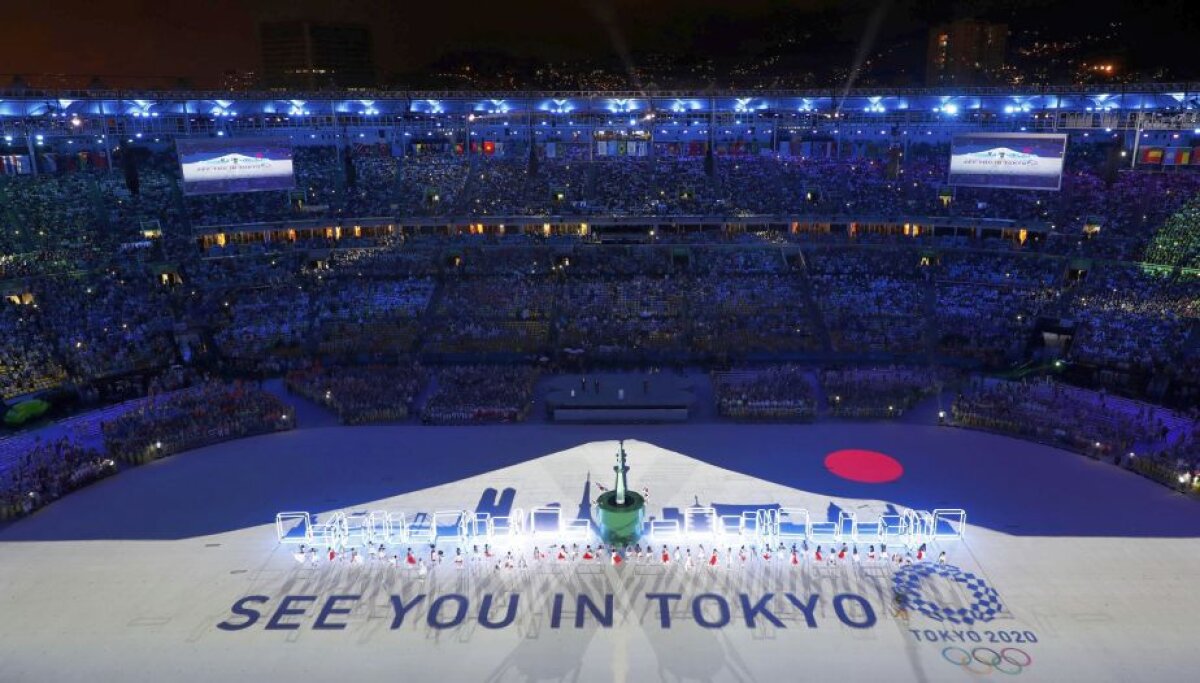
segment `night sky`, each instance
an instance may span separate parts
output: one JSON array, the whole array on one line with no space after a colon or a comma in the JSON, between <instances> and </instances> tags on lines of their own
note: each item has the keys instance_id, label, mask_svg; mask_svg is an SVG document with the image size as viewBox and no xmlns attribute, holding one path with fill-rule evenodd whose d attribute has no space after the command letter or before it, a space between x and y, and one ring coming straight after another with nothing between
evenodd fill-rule
<instances>
[{"instance_id":1,"label":"night sky","mask_svg":"<svg viewBox=\"0 0 1200 683\"><path fill-rule=\"evenodd\" d=\"M1079 2L971 0L851 1L817 0L509 0L502 2L418 2L408 0L61 0L8 2L0 19L0 72L7 83L12 74L64 74L188 78L197 86L213 85L225 70L258 70L257 22L266 19L306 18L372 22L376 28L376 60L382 74L416 72L445 55L492 48L521 58L619 60L620 55L655 52L688 58L703 55L729 61L752 54L787 31L801 37L803 48L826 62L850 64L873 14L882 4L885 17L872 49L900 42L923 54L924 34L930 23L962 15L1007 21L1014 31L1039 27L1047 37L1066 38L1102 29L1108 22L1118 22L1130 67L1167 66L1176 78L1200 77L1200 61L1186 52L1200 41L1200 0L1154 0L1146 3L1092 4L1082 13Z\"/></svg>"}]
</instances>

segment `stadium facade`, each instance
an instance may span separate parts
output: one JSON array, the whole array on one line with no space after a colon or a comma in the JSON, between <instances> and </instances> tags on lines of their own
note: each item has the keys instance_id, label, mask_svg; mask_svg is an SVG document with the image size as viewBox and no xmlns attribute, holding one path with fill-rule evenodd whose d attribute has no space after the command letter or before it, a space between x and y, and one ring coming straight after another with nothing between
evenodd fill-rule
<instances>
[{"instance_id":1,"label":"stadium facade","mask_svg":"<svg viewBox=\"0 0 1200 683\"><path fill-rule=\"evenodd\" d=\"M568 138L574 132L595 137L612 134L643 136L646 140L737 139L777 144L812 131L846 138L928 134L960 129L1055 131L1140 131L1151 136L1200 129L1200 83L1152 83L1121 86L1068 86L1048 88L995 88L836 90L739 92L668 91L656 92L547 92L363 91L350 93L308 92L204 92L0 91L0 129L10 146L27 138L47 143L52 137L91 136L120 136L262 135L307 132L312 134L371 133L382 138L438 135L458 142L498 134L513 140Z\"/></svg>"}]
</instances>

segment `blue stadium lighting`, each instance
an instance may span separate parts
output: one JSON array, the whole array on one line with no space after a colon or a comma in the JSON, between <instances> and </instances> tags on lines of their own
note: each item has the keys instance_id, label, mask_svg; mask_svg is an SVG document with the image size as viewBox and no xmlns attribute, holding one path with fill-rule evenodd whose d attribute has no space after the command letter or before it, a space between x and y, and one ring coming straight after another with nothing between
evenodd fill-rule
<instances>
[{"instance_id":1,"label":"blue stadium lighting","mask_svg":"<svg viewBox=\"0 0 1200 683\"><path fill-rule=\"evenodd\" d=\"M612 113L629 113L635 111L637 108L636 101L631 99L617 98L609 99L608 110Z\"/></svg>"}]
</instances>

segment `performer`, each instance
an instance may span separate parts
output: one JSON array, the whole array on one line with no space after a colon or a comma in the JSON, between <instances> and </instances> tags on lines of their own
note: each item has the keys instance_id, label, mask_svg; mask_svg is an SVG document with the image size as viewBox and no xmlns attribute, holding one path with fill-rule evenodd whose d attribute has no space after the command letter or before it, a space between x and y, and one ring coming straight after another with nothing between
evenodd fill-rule
<instances>
[{"instance_id":1,"label":"performer","mask_svg":"<svg viewBox=\"0 0 1200 683\"><path fill-rule=\"evenodd\" d=\"M386 551L384 545L380 544L377 550L376 555L377 559L382 560L386 559Z\"/></svg>"},{"instance_id":2,"label":"performer","mask_svg":"<svg viewBox=\"0 0 1200 683\"><path fill-rule=\"evenodd\" d=\"M823 561L823 556L821 550L821 546L817 546L814 557L815 562L819 563Z\"/></svg>"},{"instance_id":3,"label":"performer","mask_svg":"<svg viewBox=\"0 0 1200 683\"><path fill-rule=\"evenodd\" d=\"M390 567L394 569L399 567L399 559L397 554L395 554L390 557L388 561Z\"/></svg>"},{"instance_id":4,"label":"performer","mask_svg":"<svg viewBox=\"0 0 1200 683\"><path fill-rule=\"evenodd\" d=\"M876 558L876 554L875 547L872 543L869 548L868 555L868 560L873 563Z\"/></svg>"},{"instance_id":5,"label":"performer","mask_svg":"<svg viewBox=\"0 0 1200 683\"><path fill-rule=\"evenodd\" d=\"M797 567L800 563L799 552L794 544L791 549L791 557L790 561L792 566Z\"/></svg>"},{"instance_id":6,"label":"performer","mask_svg":"<svg viewBox=\"0 0 1200 683\"><path fill-rule=\"evenodd\" d=\"M456 569L461 570L464 568L464 558L461 551L461 548L456 548L456 554L454 560L454 562Z\"/></svg>"},{"instance_id":7,"label":"performer","mask_svg":"<svg viewBox=\"0 0 1200 683\"><path fill-rule=\"evenodd\" d=\"M615 550L611 554L611 562L614 567L618 567L622 564L623 560L621 553ZM628 554L628 548L625 553Z\"/></svg>"},{"instance_id":8,"label":"performer","mask_svg":"<svg viewBox=\"0 0 1200 683\"><path fill-rule=\"evenodd\" d=\"M944 565L947 563L946 552L942 551L938 558L938 565Z\"/></svg>"},{"instance_id":9,"label":"performer","mask_svg":"<svg viewBox=\"0 0 1200 683\"><path fill-rule=\"evenodd\" d=\"M917 551L917 556L916 558L918 562L924 560L926 552L926 544L922 543L919 547Z\"/></svg>"},{"instance_id":10,"label":"performer","mask_svg":"<svg viewBox=\"0 0 1200 683\"><path fill-rule=\"evenodd\" d=\"M711 552L708 564L711 569L714 569L718 566L719 562L718 552L716 548L714 547Z\"/></svg>"},{"instance_id":11,"label":"performer","mask_svg":"<svg viewBox=\"0 0 1200 683\"><path fill-rule=\"evenodd\" d=\"M428 572L428 569L423 559L418 562L418 570L417 568L419 578L422 580L425 578Z\"/></svg>"},{"instance_id":12,"label":"performer","mask_svg":"<svg viewBox=\"0 0 1200 683\"><path fill-rule=\"evenodd\" d=\"M770 562L771 556L771 552L770 545L769 543L764 546L764 550L762 556L764 561Z\"/></svg>"},{"instance_id":13,"label":"performer","mask_svg":"<svg viewBox=\"0 0 1200 683\"><path fill-rule=\"evenodd\" d=\"M664 545L662 549L661 557L661 561L663 565L670 565L671 558L666 545Z\"/></svg>"},{"instance_id":14,"label":"performer","mask_svg":"<svg viewBox=\"0 0 1200 683\"><path fill-rule=\"evenodd\" d=\"M293 557L296 562L302 565L306 562L307 558L307 553L305 549L306 545L301 544L298 550L293 553Z\"/></svg>"},{"instance_id":15,"label":"performer","mask_svg":"<svg viewBox=\"0 0 1200 683\"><path fill-rule=\"evenodd\" d=\"M318 555L315 547L310 547L308 553L309 563L314 566L318 564Z\"/></svg>"},{"instance_id":16,"label":"performer","mask_svg":"<svg viewBox=\"0 0 1200 683\"><path fill-rule=\"evenodd\" d=\"M495 555L490 548L490 544L485 544L484 549L484 555L485 559L490 559Z\"/></svg>"},{"instance_id":17,"label":"performer","mask_svg":"<svg viewBox=\"0 0 1200 683\"><path fill-rule=\"evenodd\" d=\"M741 564L742 568L744 568L747 560L747 555L746 548L743 544L739 551L739 557Z\"/></svg>"},{"instance_id":18,"label":"performer","mask_svg":"<svg viewBox=\"0 0 1200 683\"><path fill-rule=\"evenodd\" d=\"M693 562L693 558L689 547L686 551L685 567L685 571L691 572L694 566Z\"/></svg>"},{"instance_id":19,"label":"performer","mask_svg":"<svg viewBox=\"0 0 1200 683\"><path fill-rule=\"evenodd\" d=\"M860 560L856 544L852 549L852 560L856 568L859 564Z\"/></svg>"},{"instance_id":20,"label":"performer","mask_svg":"<svg viewBox=\"0 0 1200 683\"><path fill-rule=\"evenodd\" d=\"M847 552L847 548L845 544L843 546L840 550L837 555L837 559L840 561L845 559Z\"/></svg>"},{"instance_id":21,"label":"performer","mask_svg":"<svg viewBox=\"0 0 1200 683\"><path fill-rule=\"evenodd\" d=\"M331 563L336 560L338 555L336 551L331 547L329 547L328 552L328 558Z\"/></svg>"},{"instance_id":22,"label":"performer","mask_svg":"<svg viewBox=\"0 0 1200 683\"><path fill-rule=\"evenodd\" d=\"M682 562L682 558L679 545L677 545L674 550L672 557L672 561L678 564L678 563Z\"/></svg>"},{"instance_id":23,"label":"performer","mask_svg":"<svg viewBox=\"0 0 1200 683\"><path fill-rule=\"evenodd\" d=\"M409 568L416 568L418 563L417 559L413 553L411 547L407 550L405 562Z\"/></svg>"}]
</instances>

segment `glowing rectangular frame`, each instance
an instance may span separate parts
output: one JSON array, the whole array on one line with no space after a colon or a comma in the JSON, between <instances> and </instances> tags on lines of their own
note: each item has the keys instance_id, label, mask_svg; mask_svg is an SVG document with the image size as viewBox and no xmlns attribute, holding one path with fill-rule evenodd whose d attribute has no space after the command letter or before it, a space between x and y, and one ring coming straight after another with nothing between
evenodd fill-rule
<instances>
[{"instance_id":1,"label":"glowing rectangular frame","mask_svg":"<svg viewBox=\"0 0 1200 683\"><path fill-rule=\"evenodd\" d=\"M757 510L755 511L742 511L741 516L742 521L741 523L742 535L746 537L754 537L760 534L760 524L767 524L763 510Z\"/></svg>"},{"instance_id":2,"label":"glowing rectangular frame","mask_svg":"<svg viewBox=\"0 0 1200 683\"><path fill-rule=\"evenodd\" d=\"M520 508L515 508L506 516L496 516L491 518L491 530L494 537L513 537L522 535L524 531L524 526L525 512Z\"/></svg>"},{"instance_id":3,"label":"glowing rectangular frame","mask_svg":"<svg viewBox=\"0 0 1200 683\"><path fill-rule=\"evenodd\" d=\"M432 520L434 543L443 541L450 542L465 542L469 537L468 522L472 514L462 510L444 510L434 512Z\"/></svg>"},{"instance_id":4,"label":"glowing rectangular frame","mask_svg":"<svg viewBox=\"0 0 1200 683\"><path fill-rule=\"evenodd\" d=\"M331 514L328 520L316 523L313 527L313 543L330 547L339 548L346 546L349 540L348 523L344 512L338 511Z\"/></svg>"},{"instance_id":5,"label":"glowing rectangular frame","mask_svg":"<svg viewBox=\"0 0 1200 683\"><path fill-rule=\"evenodd\" d=\"M851 511L839 510L836 534L836 541L845 541L858 542L858 525L856 512ZM849 532L847 535L847 522L849 526Z\"/></svg>"},{"instance_id":6,"label":"glowing rectangular frame","mask_svg":"<svg viewBox=\"0 0 1200 683\"><path fill-rule=\"evenodd\" d=\"M932 539L937 540L960 540L964 538L967 523L965 509L935 509L932 513ZM948 533L942 533L941 528L943 522L953 530Z\"/></svg>"},{"instance_id":7,"label":"glowing rectangular frame","mask_svg":"<svg viewBox=\"0 0 1200 683\"><path fill-rule=\"evenodd\" d=\"M656 541L678 541L681 535L678 520L673 519L669 520L652 520L650 523L650 537Z\"/></svg>"},{"instance_id":8,"label":"glowing rectangular frame","mask_svg":"<svg viewBox=\"0 0 1200 683\"><path fill-rule=\"evenodd\" d=\"M885 514L880 516L877 526L877 532L876 539L882 543L903 541L906 537L908 532L908 526L907 517L902 514Z\"/></svg>"},{"instance_id":9,"label":"glowing rectangular frame","mask_svg":"<svg viewBox=\"0 0 1200 683\"><path fill-rule=\"evenodd\" d=\"M486 513L476 512L470 522L470 526L469 530L472 537L482 540L486 542L492 539L494 532L494 523L490 514Z\"/></svg>"},{"instance_id":10,"label":"glowing rectangular frame","mask_svg":"<svg viewBox=\"0 0 1200 683\"><path fill-rule=\"evenodd\" d=\"M562 509L558 507L537 507L531 509L529 514L530 520L529 529L532 536L548 535L559 536L562 532ZM553 523L548 530L541 520L551 516Z\"/></svg>"},{"instance_id":11,"label":"glowing rectangular frame","mask_svg":"<svg viewBox=\"0 0 1200 683\"><path fill-rule=\"evenodd\" d=\"M744 519L742 515L723 515L718 518L718 536L726 538L736 538L740 539L744 533Z\"/></svg>"},{"instance_id":12,"label":"glowing rectangular frame","mask_svg":"<svg viewBox=\"0 0 1200 683\"><path fill-rule=\"evenodd\" d=\"M585 541L591 539L592 535L592 528L590 520L582 519L569 519L563 527L563 533L567 539Z\"/></svg>"},{"instance_id":13,"label":"glowing rectangular frame","mask_svg":"<svg viewBox=\"0 0 1200 683\"><path fill-rule=\"evenodd\" d=\"M406 543L410 541L408 534L408 525L405 513L401 512L385 512L387 517L390 534L388 541L390 543Z\"/></svg>"},{"instance_id":14,"label":"glowing rectangular frame","mask_svg":"<svg viewBox=\"0 0 1200 683\"><path fill-rule=\"evenodd\" d=\"M281 512L276 514L276 526L278 541L282 544L311 544L313 540L313 526L309 512ZM292 533L295 528L303 529L299 535Z\"/></svg>"},{"instance_id":15,"label":"glowing rectangular frame","mask_svg":"<svg viewBox=\"0 0 1200 683\"><path fill-rule=\"evenodd\" d=\"M381 510L373 510L368 513L364 527L364 538L371 545L385 544L391 542L392 536L392 522L391 515L385 511Z\"/></svg>"},{"instance_id":16,"label":"glowing rectangular frame","mask_svg":"<svg viewBox=\"0 0 1200 683\"><path fill-rule=\"evenodd\" d=\"M805 540L810 537L811 529L811 520L808 511L803 508L780 507L776 514L776 536L781 542ZM794 518L798 521L789 521ZM802 528L797 530L797 525Z\"/></svg>"},{"instance_id":17,"label":"glowing rectangular frame","mask_svg":"<svg viewBox=\"0 0 1200 683\"><path fill-rule=\"evenodd\" d=\"M366 527L368 521L369 513L364 510L359 510L348 513L344 513L347 527L348 536L353 540L367 542L367 538L368 532Z\"/></svg>"},{"instance_id":18,"label":"glowing rectangular frame","mask_svg":"<svg viewBox=\"0 0 1200 683\"><path fill-rule=\"evenodd\" d=\"M407 539L409 543L418 544L431 544L436 542L436 527L432 516L425 513L416 513L408 527Z\"/></svg>"}]
</instances>

